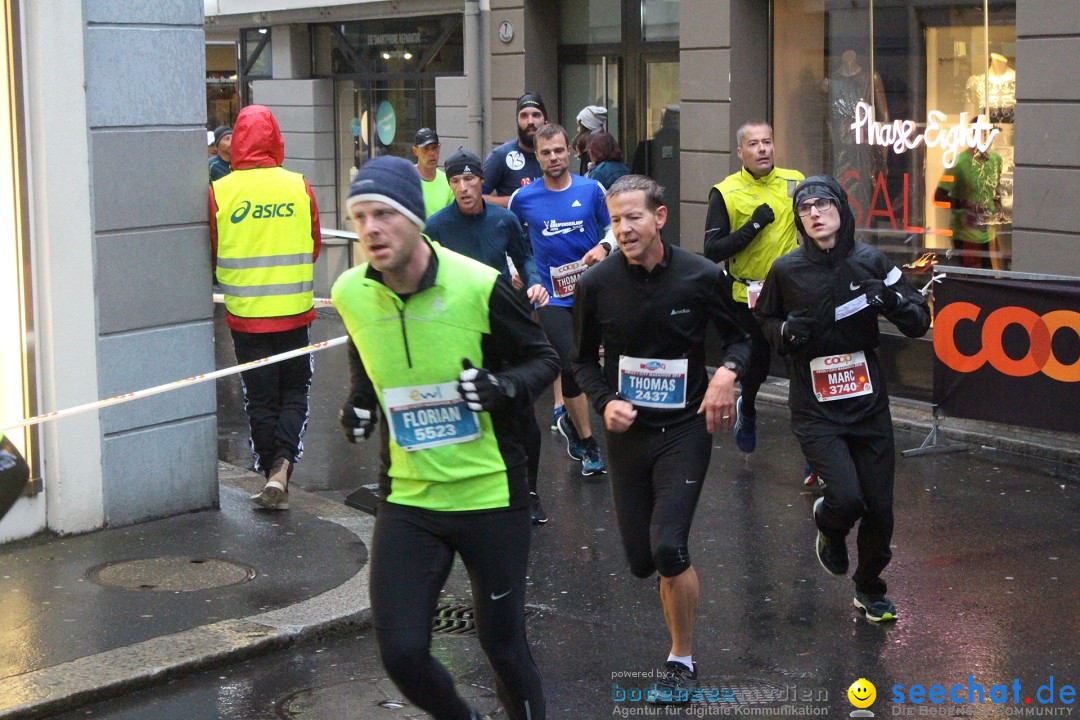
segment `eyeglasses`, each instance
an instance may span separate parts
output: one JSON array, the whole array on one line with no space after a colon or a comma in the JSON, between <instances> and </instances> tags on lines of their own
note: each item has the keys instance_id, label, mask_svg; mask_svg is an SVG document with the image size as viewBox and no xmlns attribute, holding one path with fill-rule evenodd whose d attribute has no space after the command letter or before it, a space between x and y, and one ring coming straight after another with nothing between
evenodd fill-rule
<instances>
[{"instance_id":1,"label":"eyeglasses","mask_svg":"<svg viewBox=\"0 0 1080 720\"><path fill-rule=\"evenodd\" d=\"M812 209L816 209L819 213L823 213L827 210L835 206L834 202L828 198L820 198L810 202L799 203L796 208L797 214L801 217L808 216Z\"/></svg>"}]
</instances>

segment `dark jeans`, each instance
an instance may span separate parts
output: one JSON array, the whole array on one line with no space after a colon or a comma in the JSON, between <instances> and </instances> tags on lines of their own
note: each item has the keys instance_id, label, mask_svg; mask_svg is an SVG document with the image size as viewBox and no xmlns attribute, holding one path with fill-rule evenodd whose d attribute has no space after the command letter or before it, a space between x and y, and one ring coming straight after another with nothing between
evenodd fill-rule
<instances>
[{"instance_id":1,"label":"dark jeans","mask_svg":"<svg viewBox=\"0 0 1080 720\"><path fill-rule=\"evenodd\" d=\"M302 438L308 419L308 396L314 365L313 355L308 354L276 363L259 366L241 373L246 410L249 421L256 470L265 474L276 458L285 458L295 463L303 454ZM237 362L241 364L309 345L309 327L305 326L293 330L265 333L249 333L231 330Z\"/></svg>"},{"instance_id":2,"label":"dark jeans","mask_svg":"<svg viewBox=\"0 0 1080 720\"><path fill-rule=\"evenodd\" d=\"M893 490L895 467L894 440L891 416L887 409L855 423L842 426L814 422L810 428L798 428L795 433L812 471L824 481L824 503L816 518L817 526L830 540L842 542L854 525L859 522L857 539L858 565L853 577L857 591L873 594L885 594L887 586L879 575L891 560L891 539L893 528Z\"/></svg>"}]
</instances>

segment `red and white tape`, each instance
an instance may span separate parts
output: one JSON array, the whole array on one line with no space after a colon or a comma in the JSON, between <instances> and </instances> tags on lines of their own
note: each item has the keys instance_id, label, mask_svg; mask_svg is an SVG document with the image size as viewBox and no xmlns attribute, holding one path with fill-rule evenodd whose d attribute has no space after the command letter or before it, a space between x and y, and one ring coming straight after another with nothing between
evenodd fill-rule
<instances>
[{"instance_id":1,"label":"red and white tape","mask_svg":"<svg viewBox=\"0 0 1080 720\"><path fill-rule=\"evenodd\" d=\"M5 431L35 425L44 422L71 416L98 409L128 402L137 399L189 386L239 373L258 366L271 364L346 343L348 336L342 336L330 340L312 344L304 347L230 367L141 390L128 393L62 410L55 411L32 417L0 428Z\"/></svg>"}]
</instances>

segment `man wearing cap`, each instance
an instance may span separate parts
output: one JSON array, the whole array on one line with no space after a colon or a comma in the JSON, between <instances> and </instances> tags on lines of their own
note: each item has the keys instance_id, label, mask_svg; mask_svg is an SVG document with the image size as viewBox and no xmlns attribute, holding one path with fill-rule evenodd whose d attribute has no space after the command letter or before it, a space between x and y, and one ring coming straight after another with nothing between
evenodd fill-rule
<instances>
[{"instance_id":1,"label":"man wearing cap","mask_svg":"<svg viewBox=\"0 0 1080 720\"><path fill-rule=\"evenodd\" d=\"M363 165L350 187L347 205L368 262L341 274L331 293L349 334L351 392L339 415L346 438L352 442L372 436L378 424L381 444L378 507L371 551L370 580L372 613L380 655L390 677L411 702L438 720L479 719L456 691L453 678L430 652L430 625L439 593L458 553L472 581L478 638L495 674L497 694L511 720L545 720L542 680L527 643L525 620L526 575L531 531L525 451L519 436L520 416L559 371L556 354L500 272L429 241L422 233L425 215L419 178L407 160L383 155Z\"/></svg>"},{"instance_id":2,"label":"man wearing cap","mask_svg":"<svg viewBox=\"0 0 1080 720\"><path fill-rule=\"evenodd\" d=\"M445 173L438 168L438 164L441 146L440 140L434 130L426 127L416 131L412 151L417 160L416 168L421 178L426 214L429 217L453 202L454 196L448 184Z\"/></svg>"},{"instance_id":3,"label":"man wearing cap","mask_svg":"<svg viewBox=\"0 0 1080 720\"><path fill-rule=\"evenodd\" d=\"M516 106L516 118L518 137L493 149L483 163L483 193L485 201L502 207L508 207L510 196L518 189L541 177L542 172L535 154L534 137L539 128L547 122L546 109L540 94L531 92L520 96Z\"/></svg>"},{"instance_id":4,"label":"man wearing cap","mask_svg":"<svg viewBox=\"0 0 1080 720\"><path fill-rule=\"evenodd\" d=\"M846 576L849 566L846 536L858 522L854 604L873 623L897 619L896 607L886 595L887 585L879 576L891 559L895 457L893 429L885 380L875 350L879 343L879 316L884 317L908 337L921 337L929 329L930 319L926 299L904 279L901 272L880 250L854 240L855 220L846 194L834 177L815 175L799 184L792 201L802 245L773 263L754 310L771 344L790 359L789 401L792 429L813 472L822 480L824 495L813 503L813 518L817 529L815 548L818 561L827 572L838 577Z\"/></svg>"},{"instance_id":5,"label":"man wearing cap","mask_svg":"<svg viewBox=\"0 0 1080 720\"><path fill-rule=\"evenodd\" d=\"M529 309L545 305L548 299L532 256L531 247L516 215L508 210L485 202L481 194L482 172L479 158L471 152L459 150L445 162L446 173L455 198L454 202L428 219L425 229L426 236L447 248L477 260L499 271L507 281L513 280L506 260L508 256L524 280ZM546 524L547 518L537 492L537 481L542 435L531 406L522 415L528 461L528 476L533 524Z\"/></svg>"},{"instance_id":6,"label":"man wearing cap","mask_svg":"<svg viewBox=\"0 0 1080 720\"><path fill-rule=\"evenodd\" d=\"M756 395L769 374L771 356L768 342L751 314L762 283L775 259L794 249L797 245L791 202L795 187L805 177L798 171L775 167L773 157L773 134L771 126L763 121L749 121L736 131L737 153L744 167L714 186L710 192L704 243L705 257L716 262L725 262L732 281L732 293L737 317L750 336L753 355L746 374L739 379L742 391L737 406L737 418L733 432L736 445L743 452L750 453L756 449Z\"/></svg>"},{"instance_id":7,"label":"man wearing cap","mask_svg":"<svg viewBox=\"0 0 1080 720\"><path fill-rule=\"evenodd\" d=\"M214 153L209 159L209 175L211 183L231 173L231 143L234 129L226 125L215 128L213 145Z\"/></svg>"},{"instance_id":8,"label":"man wearing cap","mask_svg":"<svg viewBox=\"0 0 1080 720\"><path fill-rule=\"evenodd\" d=\"M284 142L274 114L265 106L253 105L243 108L238 116L233 150L234 171L211 183L209 194L210 231L216 275L225 298L226 322L231 331L237 363L249 362L309 345L309 328L315 317L313 294L313 269L322 245L318 210L312 190L303 176L280 167L284 158ZM255 469L268 477L263 491L251 497L255 504L269 510L288 510L288 480L303 451L302 437L308 420L308 397L314 362L310 353L276 363L260 365L241 374L244 399L250 426Z\"/></svg>"}]
</instances>

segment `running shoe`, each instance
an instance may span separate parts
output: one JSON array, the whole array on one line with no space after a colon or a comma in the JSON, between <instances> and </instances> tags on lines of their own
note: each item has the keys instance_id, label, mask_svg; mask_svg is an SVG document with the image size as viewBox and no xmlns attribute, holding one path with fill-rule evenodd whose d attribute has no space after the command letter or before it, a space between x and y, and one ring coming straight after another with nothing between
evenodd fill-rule
<instances>
[{"instance_id":1,"label":"running shoe","mask_svg":"<svg viewBox=\"0 0 1080 720\"><path fill-rule=\"evenodd\" d=\"M824 491L825 485L826 485L824 481L820 476L813 472L807 463L804 467L804 486L810 488L814 488L819 491Z\"/></svg>"},{"instance_id":2,"label":"running shoe","mask_svg":"<svg viewBox=\"0 0 1080 720\"><path fill-rule=\"evenodd\" d=\"M560 405L555 407L553 411L553 417L552 424L550 430L559 432L558 423L559 418L563 416L566 412L565 405Z\"/></svg>"},{"instance_id":3,"label":"running shoe","mask_svg":"<svg viewBox=\"0 0 1080 720\"><path fill-rule=\"evenodd\" d=\"M540 499L537 493L531 491L530 496L530 501L531 521L533 525L543 524L548 522L548 518L541 504Z\"/></svg>"},{"instance_id":4,"label":"running shoe","mask_svg":"<svg viewBox=\"0 0 1080 720\"><path fill-rule=\"evenodd\" d=\"M737 447L742 451L746 453L752 453L756 447L756 413L753 415L745 414L742 410L743 397L739 397L736 407L737 418L733 430L733 434Z\"/></svg>"},{"instance_id":5,"label":"running shoe","mask_svg":"<svg viewBox=\"0 0 1080 720\"><path fill-rule=\"evenodd\" d=\"M898 616L895 606L887 597L881 594L869 594L856 591L854 599L854 605L865 614L866 619L872 622L878 622L895 621Z\"/></svg>"},{"instance_id":6,"label":"running shoe","mask_svg":"<svg viewBox=\"0 0 1080 720\"><path fill-rule=\"evenodd\" d=\"M657 673L658 678L651 689L646 692L646 701L655 704L683 704L689 702L692 694L697 690L697 662L692 670L682 663L670 659Z\"/></svg>"},{"instance_id":7,"label":"running shoe","mask_svg":"<svg viewBox=\"0 0 1080 720\"><path fill-rule=\"evenodd\" d=\"M833 542L819 528L815 545L815 550L818 561L827 572L835 576L846 576L849 566L849 562L847 549L845 541ZM813 508L815 522L818 511L823 504L825 498L819 497L815 502Z\"/></svg>"},{"instance_id":8,"label":"running shoe","mask_svg":"<svg viewBox=\"0 0 1080 720\"><path fill-rule=\"evenodd\" d=\"M606 468L601 456L599 448L594 438L590 436L584 443L585 456L583 462L582 475L589 476L596 474L606 474Z\"/></svg>"},{"instance_id":9,"label":"running shoe","mask_svg":"<svg viewBox=\"0 0 1080 720\"><path fill-rule=\"evenodd\" d=\"M557 425L559 433L566 439L568 455L573 459L581 461L585 459L586 451L585 445L581 439L569 415L564 414L558 418Z\"/></svg>"}]
</instances>

